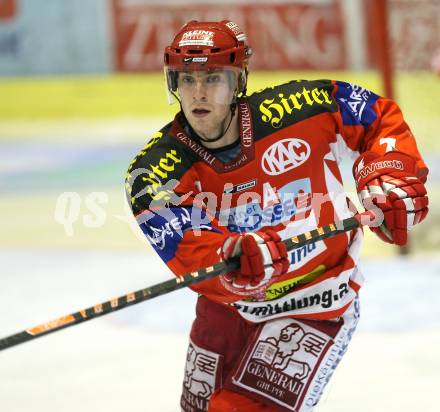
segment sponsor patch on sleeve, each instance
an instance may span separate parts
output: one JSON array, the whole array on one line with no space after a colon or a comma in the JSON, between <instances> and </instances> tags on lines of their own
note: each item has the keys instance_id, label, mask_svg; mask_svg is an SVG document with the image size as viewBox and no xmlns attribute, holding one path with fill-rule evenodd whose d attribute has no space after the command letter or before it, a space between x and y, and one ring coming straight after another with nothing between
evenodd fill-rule
<instances>
[{"instance_id":1,"label":"sponsor patch on sleeve","mask_svg":"<svg viewBox=\"0 0 440 412\"><path fill-rule=\"evenodd\" d=\"M137 216L137 220L140 227L153 247L163 260L167 262L173 258L176 253L178 247L183 238L185 232L189 230L198 231L206 230L210 231L214 230L208 216L202 209L195 207L181 207L179 208L164 208L154 213L148 212Z\"/></svg>"},{"instance_id":2,"label":"sponsor patch on sleeve","mask_svg":"<svg viewBox=\"0 0 440 412\"><path fill-rule=\"evenodd\" d=\"M373 107L379 96L372 92L366 89L356 85L344 82L337 81L338 89L335 96L345 125L359 125L368 126L374 122L377 117L377 114Z\"/></svg>"}]
</instances>

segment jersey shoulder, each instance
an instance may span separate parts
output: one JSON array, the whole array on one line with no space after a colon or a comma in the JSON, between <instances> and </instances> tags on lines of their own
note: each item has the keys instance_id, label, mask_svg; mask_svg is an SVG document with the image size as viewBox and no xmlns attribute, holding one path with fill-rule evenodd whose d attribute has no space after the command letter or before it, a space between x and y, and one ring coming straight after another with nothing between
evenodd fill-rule
<instances>
[{"instance_id":1,"label":"jersey shoulder","mask_svg":"<svg viewBox=\"0 0 440 412\"><path fill-rule=\"evenodd\" d=\"M172 135L171 128L172 130L172 121L155 134L151 138L130 163L126 177L126 192L131 204L133 211L137 213L149 208L153 201L157 202L162 200L169 201L174 189L179 183L181 179L198 159L188 148Z\"/></svg>"},{"instance_id":2,"label":"jersey shoulder","mask_svg":"<svg viewBox=\"0 0 440 412\"><path fill-rule=\"evenodd\" d=\"M331 80L294 80L289 82L263 89L252 94L246 99L250 105L253 117L253 121L260 135L270 134L281 128L284 128L307 119L316 115L326 112L335 112L338 110L336 101L333 96L334 84Z\"/></svg>"}]
</instances>

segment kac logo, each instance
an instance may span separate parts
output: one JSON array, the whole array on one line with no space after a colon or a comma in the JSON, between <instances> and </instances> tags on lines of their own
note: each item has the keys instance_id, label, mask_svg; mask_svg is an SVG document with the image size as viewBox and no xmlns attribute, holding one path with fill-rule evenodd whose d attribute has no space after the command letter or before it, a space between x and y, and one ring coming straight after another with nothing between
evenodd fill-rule
<instances>
[{"instance_id":1,"label":"kac logo","mask_svg":"<svg viewBox=\"0 0 440 412\"><path fill-rule=\"evenodd\" d=\"M287 138L279 141L271 145L264 153L262 159L262 167L265 173L269 175L279 175L295 168L301 165L309 158L311 151L309 144L303 140L294 138Z\"/></svg>"}]
</instances>

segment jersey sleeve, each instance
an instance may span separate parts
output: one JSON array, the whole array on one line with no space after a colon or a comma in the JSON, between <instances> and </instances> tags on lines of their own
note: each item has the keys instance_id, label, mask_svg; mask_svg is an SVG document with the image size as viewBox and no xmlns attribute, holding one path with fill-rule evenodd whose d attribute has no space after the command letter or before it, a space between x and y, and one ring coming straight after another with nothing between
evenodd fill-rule
<instances>
[{"instance_id":1,"label":"jersey sleeve","mask_svg":"<svg viewBox=\"0 0 440 412\"><path fill-rule=\"evenodd\" d=\"M194 183L199 179L192 167L192 162L179 147L160 144L142 151L129 167L126 180L126 188L127 198L139 226L153 248L174 274L178 276L218 263L221 259L218 252L229 233L226 227L220 225L214 213L211 213L204 203L201 194ZM195 291L219 302L230 303L240 298L224 289L218 277L189 286Z\"/></svg>"},{"instance_id":2,"label":"jersey sleeve","mask_svg":"<svg viewBox=\"0 0 440 412\"><path fill-rule=\"evenodd\" d=\"M418 167L419 178L425 179L428 173L428 169L421 156L417 147L416 141L409 127L405 121L399 107L393 100L382 97L362 87L344 82L338 81L333 81L334 87L333 94L339 109L335 114L339 128L339 132L348 148L360 154L367 151L372 151L382 155L389 151L397 151L402 152L414 158Z\"/></svg>"}]
</instances>

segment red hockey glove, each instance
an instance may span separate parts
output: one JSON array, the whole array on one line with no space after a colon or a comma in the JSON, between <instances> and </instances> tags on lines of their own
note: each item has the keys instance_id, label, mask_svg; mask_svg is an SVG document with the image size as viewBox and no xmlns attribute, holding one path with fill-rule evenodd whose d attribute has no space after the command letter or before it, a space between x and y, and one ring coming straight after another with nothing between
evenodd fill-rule
<instances>
[{"instance_id":1,"label":"red hockey glove","mask_svg":"<svg viewBox=\"0 0 440 412\"><path fill-rule=\"evenodd\" d=\"M360 201L367 210L376 207L380 208L385 216L381 226L371 228L380 238L386 242L404 246L407 242L407 233L416 224L421 222L426 216L428 212L428 196L424 185L417 175L418 170L415 161L409 156L403 153L392 151L382 156L373 152L365 152L357 159L353 167L353 172L356 182L357 190Z\"/></svg>"},{"instance_id":2,"label":"red hockey glove","mask_svg":"<svg viewBox=\"0 0 440 412\"><path fill-rule=\"evenodd\" d=\"M236 271L221 276L222 282L226 289L236 294L244 296L253 296L263 291L275 281L279 276L287 271L289 266L286 247L276 232L272 230L263 231L258 231L254 233L237 235L233 235L227 238L223 245L221 253L222 259L226 260L233 257L240 257L240 268Z\"/></svg>"}]
</instances>

